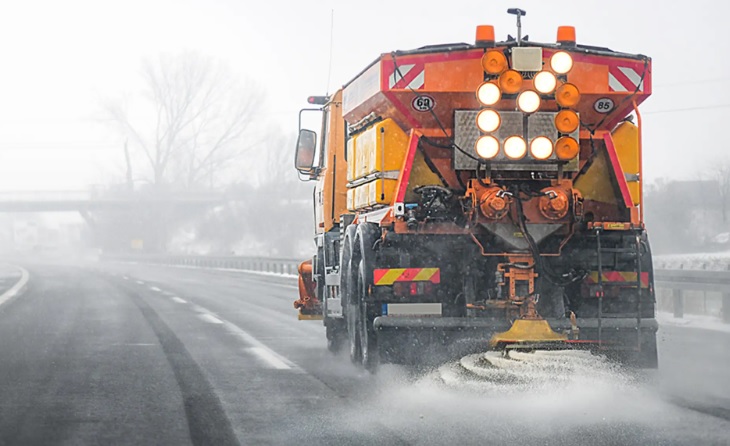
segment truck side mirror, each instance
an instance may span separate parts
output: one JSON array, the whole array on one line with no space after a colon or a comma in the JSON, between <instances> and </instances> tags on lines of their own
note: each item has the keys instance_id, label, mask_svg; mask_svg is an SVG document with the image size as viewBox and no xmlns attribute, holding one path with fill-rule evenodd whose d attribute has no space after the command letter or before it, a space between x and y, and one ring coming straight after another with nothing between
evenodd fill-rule
<instances>
[{"instance_id":1,"label":"truck side mirror","mask_svg":"<svg viewBox=\"0 0 730 446\"><path fill-rule=\"evenodd\" d=\"M316 149L316 144L317 136L315 132L307 129L300 129L297 141L295 159L295 168L301 173L306 174L310 174L314 172L314 164Z\"/></svg>"}]
</instances>

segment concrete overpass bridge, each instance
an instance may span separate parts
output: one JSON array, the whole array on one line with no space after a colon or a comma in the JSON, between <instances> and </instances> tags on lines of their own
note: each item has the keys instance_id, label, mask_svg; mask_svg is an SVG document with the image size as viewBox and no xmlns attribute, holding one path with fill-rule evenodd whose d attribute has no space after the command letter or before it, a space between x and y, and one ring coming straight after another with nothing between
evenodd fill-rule
<instances>
[{"instance_id":1,"label":"concrete overpass bridge","mask_svg":"<svg viewBox=\"0 0 730 446\"><path fill-rule=\"evenodd\" d=\"M134 235L128 234L125 243L145 239L145 241L164 239L164 233L170 230L169 224L162 215L199 215L207 209L223 204L227 200L236 199L235 197L221 193L173 193L169 194L149 193L119 194L109 193L101 194L92 190L88 191L59 191L0 191L0 213L16 214L21 213L50 213L71 212L78 213L88 225L95 244L104 244L103 240L111 240L123 236L124 228L130 229L129 223L146 225L147 229L136 228L131 230ZM145 216L145 220L134 219L130 222L123 218L119 222L120 226L115 229L109 226L120 212L141 216ZM114 215L105 217L108 212ZM111 236L108 234L121 234Z\"/></svg>"}]
</instances>

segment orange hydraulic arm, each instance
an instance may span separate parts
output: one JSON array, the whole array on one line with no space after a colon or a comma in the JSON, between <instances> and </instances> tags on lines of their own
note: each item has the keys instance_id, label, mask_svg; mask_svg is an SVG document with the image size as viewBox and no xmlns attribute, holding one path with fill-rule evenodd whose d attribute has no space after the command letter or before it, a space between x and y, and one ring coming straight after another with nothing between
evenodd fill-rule
<instances>
[{"instance_id":1,"label":"orange hydraulic arm","mask_svg":"<svg viewBox=\"0 0 730 446\"><path fill-rule=\"evenodd\" d=\"M313 269L311 260L306 260L300 264L298 268L299 278L298 282L299 290L299 299L294 302L294 307L299 310L301 316L315 316L321 314L321 306L320 302L316 296L312 274Z\"/></svg>"}]
</instances>

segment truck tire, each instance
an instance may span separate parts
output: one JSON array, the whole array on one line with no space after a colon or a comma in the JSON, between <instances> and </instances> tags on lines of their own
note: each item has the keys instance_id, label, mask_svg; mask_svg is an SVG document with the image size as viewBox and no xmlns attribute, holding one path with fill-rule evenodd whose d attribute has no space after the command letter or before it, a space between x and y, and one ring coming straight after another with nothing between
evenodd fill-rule
<instances>
[{"instance_id":1,"label":"truck tire","mask_svg":"<svg viewBox=\"0 0 730 446\"><path fill-rule=\"evenodd\" d=\"M351 225L346 228L343 243L343 250L340 260L340 288L345 324L345 334L348 340L349 356L352 363L357 365L360 364L362 359L360 347L358 324L359 317L357 296L355 292L357 285L357 271L353 267L353 256L355 249L355 241L357 225Z\"/></svg>"},{"instance_id":2,"label":"truck tire","mask_svg":"<svg viewBox=\"0 0 730 446\"><path fill-rule=\"evenodd\" d=\"M374 245L381 233L378 225L373 223L363 223L358 225L352 261L353 274L356 278L356 304L358 319L357 325L361 363L364 368L372 373L376 372L379 361L379 355L376 336L373 326L373 318L367 302L369 288L372 284L375 261L375 254Z\"/></svg>"},{"instance_id":3,"label":"truck tire","mask_svg":"<svg viewBox=\"0 0 730 446\"><path fill-rule=\"evenodd\" d=\"M376 335L373 326L373 321L370 317L366 300L367 283L368 271L363 260L361 260L359 268L358 281L358 291L361 298L361 303L359 309L360 322L359 327L360 350L362 359L362 364L365 369L372 373L376 373L379 362L379 352Z\"/></svg>"},{"instance_id":4,"label":"truck tire","mask_svg":"<svg viewBox=\"0 0 730 446\"><path fill-rule=\"evenodd\" d=\"M360 365L362 360L362 355L360 337L360 331L359 324L360 326L359 306L348 302L346 314L347 329L349 344L349 354L351 362L356 365ZM358 285L353 281L350 281L353 289Z\"/></svg>"}]
</instances>

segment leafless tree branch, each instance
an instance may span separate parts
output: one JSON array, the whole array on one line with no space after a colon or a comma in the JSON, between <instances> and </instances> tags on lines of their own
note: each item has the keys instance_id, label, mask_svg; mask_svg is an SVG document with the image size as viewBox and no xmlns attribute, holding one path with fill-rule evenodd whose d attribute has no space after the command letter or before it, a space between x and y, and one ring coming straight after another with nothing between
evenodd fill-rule
<instances>
[{"instance_id":1,"label":"leafless tree branch","mask_svg":"<svg viewBox=\"0 0 730 446\"><path fill-rule=\"evenodd\" d=\"M148 60L143 64L142 73L146 88L143 96L145 109L134 115L128 113L118 104L111 104L105 109L108 115L130 139L130 144L137 147L146 161L146 170L150 170L152 183L156 185L174 185L188 189L203 187L205 178L210 178L222 169L237 160L252 145L244 141L247 130L261 103L261 94L254 89L246 89L239 85L225 67L211 60L192 53L185 53L174 56L161 56L153 62ZM132 116L138 120L133 123Z\"/></svg>"}]
</instances>

